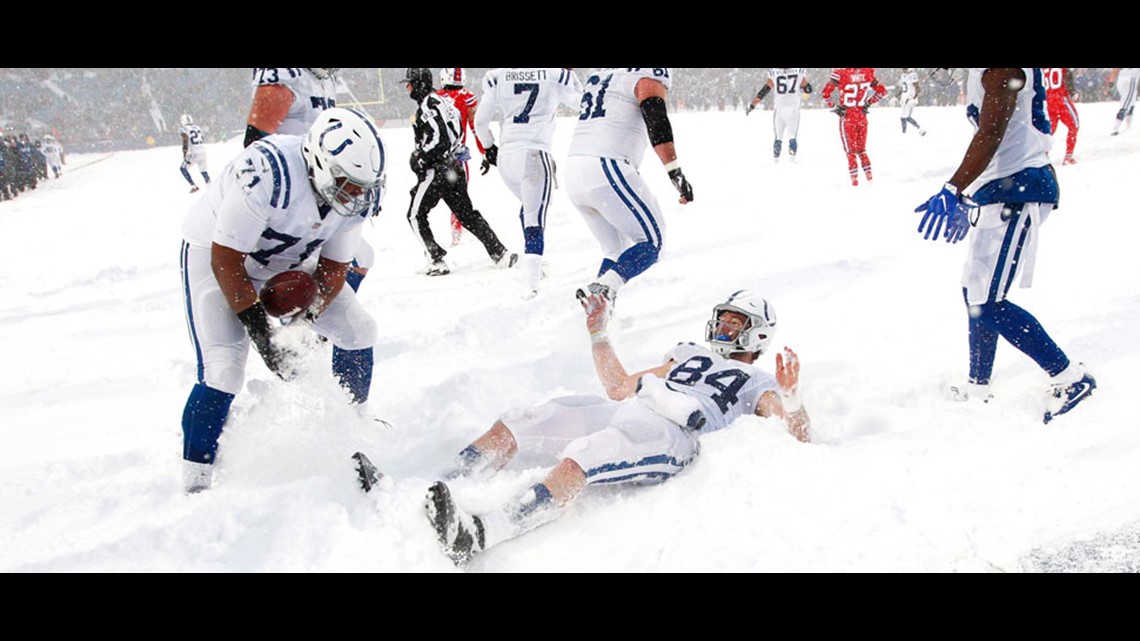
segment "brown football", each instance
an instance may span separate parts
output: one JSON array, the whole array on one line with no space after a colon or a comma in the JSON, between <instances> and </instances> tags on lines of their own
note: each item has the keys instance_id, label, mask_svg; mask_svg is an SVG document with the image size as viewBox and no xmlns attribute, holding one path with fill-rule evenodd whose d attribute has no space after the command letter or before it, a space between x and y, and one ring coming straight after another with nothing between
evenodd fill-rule
<instances>
[{"instance_id":1,"label":"brown football","mask_svg":"<svg viewBox=\"0 0 1140 641\"><path fill-rule=\"evenodd\" d=\"M314 278L306 272L297 270L281 272L269 279L262 288L259 296L265 307L268 314L275 317L286 316L308 308L315 301L318 294L318 287Z\"/></svg>"}]
</instances>

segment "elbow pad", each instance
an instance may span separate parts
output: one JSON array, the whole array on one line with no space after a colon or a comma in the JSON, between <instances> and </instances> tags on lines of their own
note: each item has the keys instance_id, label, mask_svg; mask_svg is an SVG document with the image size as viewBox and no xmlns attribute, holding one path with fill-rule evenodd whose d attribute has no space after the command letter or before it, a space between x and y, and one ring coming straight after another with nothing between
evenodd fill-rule
<instances>
[{"instance_id":1,"label":"elbow pad","mask_svg":"<svg viewBox=\"0 0 1140 641\"><path fill-rule=\"evenodd\" d=\"M647 129L650 142L653 147L664 143L673 142L673 135L670 121L667 114L665 101L660 97L654 96L641 101L640 107Z\"/></svg>"},{"instance_id":2,"label":"elbow pad","mask_svg":"<svg viewBox=\"0 0 1140 641\"><path fill-rule=\"evenodd\" d=\"M762 100L764 99L766 95L770 92L771 88L766 83L759 91L756 95L756 97Z\"/></svg>"},{"instance_id":3,"label":"elbow pad","mask_svg":"<svg viewBox=\"0 0 1140 641\"><path fill-rule=\"evenodd\" d=\"M251 125L247 125L247 127L243 143L243 147L247 147L252 144L252 143L265 137L269 134L258 129Z\"/></svg>"},{"instance_id":4,"label":"elbow pad","mask_svg":"<svg viewBox=\"0 0 1140 641\"><path fill-rule=\"evenodd\" d=\"M809 82L804 84L803 89L803 93L808 94L812 93L813 89L812 85Z\"/></svg>"}]
</instances>

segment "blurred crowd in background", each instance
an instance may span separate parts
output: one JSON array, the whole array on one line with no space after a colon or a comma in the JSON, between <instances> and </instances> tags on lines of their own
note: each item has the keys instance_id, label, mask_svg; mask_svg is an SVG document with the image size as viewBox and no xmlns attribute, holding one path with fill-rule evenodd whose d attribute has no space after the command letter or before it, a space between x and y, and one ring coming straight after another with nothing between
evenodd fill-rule
<instances>
[{"instance_id":1,"label":"blurred crowd in background","mask_svg":"<svg viewBox=\"0 0 1140 641\"><path fill-rule=\"evenodd\" d=\"M243 135L253 90L250 68L4 68L0 70L0 137L27 135L32 145L50 134L71 152L104 151L179 144L178 115L189 112L212 143ZM766 79L767 68L675 68L668 102L670 111L743 110ZM416 110L401 82L404 68L341 68L338 74L341 84L340 105L359 105L381 124L405 123ZM922 82L919 106L962 104L965 69L916 69ZM1115 88L1106 84L1107 68L1074 68L1079 103L1116 100ZM823 88L831 68L807 68L807 78L816 88ZM892 89L904 68L878 68L879 80ZM488 68L468 68L469 88L479 96L481 79ZM807 96L806 108L821 108L818 90ZM584 78L589 69L579 69Z\"/></svg>"}]
</instances>

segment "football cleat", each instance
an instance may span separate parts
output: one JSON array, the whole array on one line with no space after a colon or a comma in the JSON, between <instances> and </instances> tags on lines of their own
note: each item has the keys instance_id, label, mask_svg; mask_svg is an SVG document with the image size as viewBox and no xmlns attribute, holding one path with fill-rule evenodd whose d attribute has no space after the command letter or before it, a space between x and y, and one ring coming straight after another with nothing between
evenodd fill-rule
<instances>
[{"instance_id":1,"label":"football cleat","mask_svg":"<svg viewBox=\"0 0 1140 641\"><path fill-rule=\"evenodd\" d=\"M183 477L184 489L187 494L195 494L211 488L212 484L213 465L209 464L183 460Z\"/></svg>"},{"instance_id":2,"label":"football cleat","mask_svg":"<svg viewBox=\"0 0 1140 641\"><path fill-rule=\"evenodd\" d=\"M482 522L479 517L466 514L457 508L452 499L448 486L443 481L437 481L429 488L425 503L425 511L429 521L437 533L438 540L445 554L458 566L465 565L474 555L484 549L484 530Z\"/></svg>"},{"instance_id":3,"label":"football cleat","mask_svg":"<svg viewBox=\"0 0 1140 641\"><path fill-rule=\"evenodd\" d=\"M195 185L194 187L193 185L189 192L190 193L192 194L197 192L201 189L199 187Z\"/></svg>"},{"instance_id":4,"label":"football cleat","mask_svg":"<svg viewBox=\"0 0 1140 641\"><path fill-rule=\"evenodd\" d=\"M497 267L506 269L513 268L518 261L518 253L504 251L504 252L497 257L493 257L493 262Z\"/></svg>"},{"instance_id":5,"label":"football cleat","mask_svg":"<svg viewBox=\"0 0 1140 641\"><path fill-rule=\"evenodd\" d=\"M616 301L616 291L606 285L596 282L592 282L584 289L580 288L576 290L575 294L578 299L586 308L587 313L591 313L595 310L589 304L588 299L589 295L596 294L600 294L606 301L609 314L612 314Z\"/></svg>"},{"instance_id":6,"label":"football cleat","mask_svg":"<svg viewBox=\"0 0 1140 641\"><path fill-rule=\"evenodd\" d=\"M424 273L429 276L435 276L446 275L450 273L450 268L442 259L433 261L428 265Z\"/></svg>"},{"instance_id":7,"label":"football cleat","mask_svg":"<svg viewBox=\"0 0 1140 641\"><path fill-rule=\"evenodd\" d=\"M378 483L383 476L363 452L356 452L351 456L357 463L356 470L358 474L358 480L362 489L365 493L369 492Z\"/></svg>"},{"instance_id":8,"label":"football cleat","mask_svg":"<svg viewBox=\"0 0 1140 641\"><path fill-rule=\"evenodd\" d=\"M1085 371L1082 363L1080 367L1081 378L1075 382L1054 384L1051 387L1047 401L1047 409L1044 415L1044 423L1048 423L1056 417L1066 413L1091 395L1097 386L1095 379Z\"/></svg>"},{"instance_id":9,"label":"football cleat","mask_svg":"<svg viewBox=\"0 0 1140 641\"><path fill-rule=\"evenodd\" d=\"M993 399L989 384L980 384L969 382L962 385L951 386L948 391L948 396L950 400L957 402L965 402L972 399L987 403Z\"/></svg>"},{"instance_id":10,"label":"football cleat","mask_svg":"<svg viewBox=\"0 0 1140 641\"><path fill-rule=\"evenodd\" d=\"M1062 161L1062 165L1072 165L1077 163L1074 157L1070 155L1066 155Z\"/></svg>"}]
</instances>

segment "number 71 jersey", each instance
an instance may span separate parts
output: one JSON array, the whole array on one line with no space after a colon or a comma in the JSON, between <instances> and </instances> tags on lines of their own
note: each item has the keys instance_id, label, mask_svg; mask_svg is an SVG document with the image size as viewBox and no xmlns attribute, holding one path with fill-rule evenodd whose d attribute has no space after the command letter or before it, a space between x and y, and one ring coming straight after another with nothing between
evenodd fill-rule
<instances>
[{"instance_id":1,"label":"number 71 jersey","mask_svg":"<svg viewBox=\"0 0 1140 641\"><path fill-rule=\"evenodd\" d=\"M337 262L351 262L359 244L363 221L372 211L350 218L335 213L319 199L310 184L307 167L301 154L302 137L274 134L253 143L228 164L220 176L211 182L205 194L188 212L183 225L183 237L190 244L207 248L215 243L247 254L245 265L250 278L266 279L277 273L299 267L312 257L321 256Z\"/></svg>"},{"instance_id":2,"label":"number 71 jersey","mask_svg":"<svg viewBox=\"0 0 1140 641\"><path fill-rule=\"evenodd\" d=\"M646 78L661 82L667 90L671 87L671 68L602 68L590 70L584 83L578 122L572 140L568 155L592 156L625 160L638 167L643 159L648 142L648 134L635 92L638 82Z\"/></svg>"},{"instance_id":3,"label":"number 71 jersey","mask_svg":"<svg viewBox=\"0 0 1140 641\"><path fill-rule=\"evenodd\" d=\"M671 389L688 395L700 403L706 419L702 432L714 431L724 428L743 415L754 414L761 395L769 390L778 391L778 385L773 376L752 365L721 356L704 347L688 342L678 344L666 357L677 364L666 375L666 385Z\"/></svg>"}]
</instances>

